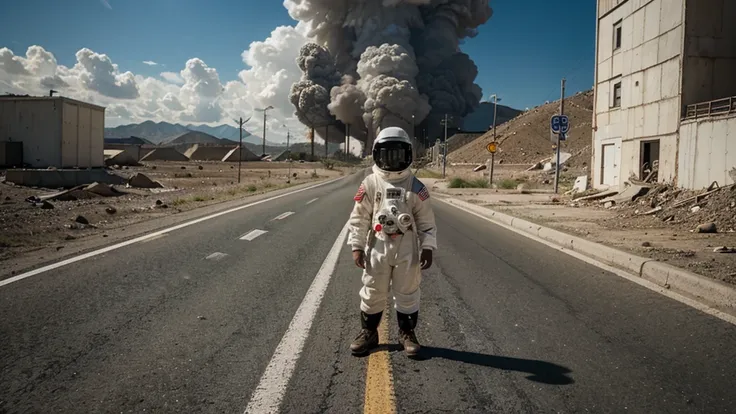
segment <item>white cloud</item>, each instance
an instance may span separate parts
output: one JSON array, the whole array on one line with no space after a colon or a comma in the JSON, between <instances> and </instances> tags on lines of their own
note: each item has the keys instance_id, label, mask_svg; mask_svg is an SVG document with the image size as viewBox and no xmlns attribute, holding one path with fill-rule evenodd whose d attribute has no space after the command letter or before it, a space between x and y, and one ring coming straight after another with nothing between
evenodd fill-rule
<instances>
[{"instance_id":1,"label":"white cloud","mask_svg":"<svg viewBox=\"0 0 736 414\"><path fill-rule=\"evenodd\" d=\"M178 73L174 72L163 72L159 74L162 78L171 83L178 84L184 84L184 81Z\"/></svg>"},{"instance_id":2,"label":"white cloud","mask_svg":"<svg viewBox=\"0 0 736 414\"><path fill-rule=\"evenodd\" d=\"M111 10L112 8L108 0L100 0L100 1L106 8Z\"/></svg>"},{"instance_id":3,"label":"white cloud","mask_svg":"<svg viewBox=\"0 0 736 414\"><path fill-rule=\"evenodd\" d=\"M150 61L149 60L141 62L143 63L150 66L157 66L158 64L158 63L154 61Z\"/></svg>"},{"instance_id":4,"label":"white cloud","mask_svg":"<svg viewBox=\"0 0 736 414\"><path fill-rule=\"evenodd\" d=\"M40 46L30 46L24 56L17 55L9 48L0 48L0 92L25 93L36 95L47 95L49 89L55 89L61 95L106 106L106 126L149 120L187 123L234 124L232 119L253 117L245 128L260 136L263 124L263 114L253 109L274 106L268 113L268 141L285 142L287 129L291 131L292 142L303 141L305 136L304 128L293 115L294 110L288 99L289 88L301 75L295 61L301 46L307 42L307 26L300 22L295 27L283 26L274 29L267 39L251 43L240 57L246 66L235 80L223 81L216 68L210 67L201 59L194 57L185 62L180 71L161 72L158 77L143 76L122 70L105 54L85 48L76 53L76 63L71 67L58 64L55 56ZM152 61L144 61L151 66L164 66Z\"/></svg>"}]
</instances>

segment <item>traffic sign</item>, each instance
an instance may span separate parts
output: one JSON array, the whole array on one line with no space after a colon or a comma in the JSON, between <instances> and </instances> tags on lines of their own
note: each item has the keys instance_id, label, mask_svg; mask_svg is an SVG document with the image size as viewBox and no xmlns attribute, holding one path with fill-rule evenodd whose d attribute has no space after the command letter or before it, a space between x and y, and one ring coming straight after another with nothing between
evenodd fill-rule
<instances>
[{"instance_id":1,"label":"traffic sign","mask_svg":"<svg viewBox=\"0 0 736 414\"><path fill-rule=\"evenodd\" d=\"M550 124L552 132L555 134L563 133L567 133L569 130L569 118L565 115L556 115L551 118Z\"/></svg>"},{"instance_id":2,"label":"traffic sign","mask_svg":"<svg viewBox=\"0 0 736 414\"><path fill-rule=\"evenodd\" d=\"M497 143L495 142L491 142L486 147L489 153L494 154L497 150Z\"/></svg>"}]
</instances>

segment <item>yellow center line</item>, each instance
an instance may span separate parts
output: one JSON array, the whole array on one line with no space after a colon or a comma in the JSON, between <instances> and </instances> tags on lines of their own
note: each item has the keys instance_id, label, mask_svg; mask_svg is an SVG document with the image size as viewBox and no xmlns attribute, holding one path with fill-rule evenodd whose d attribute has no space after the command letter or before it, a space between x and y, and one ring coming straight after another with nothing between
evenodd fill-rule
<instances>
[{"instance_id":1,"label":"yellow center line","mask_svg":"<svg viewBox=\"0 0 736 414\"><path fill-rule=\"evenodd\" d=\"M365 389L364 414L396 414L396 409L395 398L392 373L388 349L380 349L369 355ZM379 344L388 344L388 329L390 312L384 311L384 318L378 329L379 337Z\"/></svg>"}]
</instances>

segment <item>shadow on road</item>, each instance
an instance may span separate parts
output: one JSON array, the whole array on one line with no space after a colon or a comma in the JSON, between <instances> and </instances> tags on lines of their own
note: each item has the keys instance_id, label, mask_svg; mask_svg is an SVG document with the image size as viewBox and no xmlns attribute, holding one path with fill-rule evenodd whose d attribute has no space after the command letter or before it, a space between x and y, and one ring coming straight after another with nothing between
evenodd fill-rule
<instances>
[{"instance_id":1,"label":"shadow on road","mask_svg":"<svg viewBox=\"0 0 736 414\"><path fill-rule=\"evenodd\" d=\"M566 385L574 383L574 380L568 376L572 371L565 367L545 361L531 360L452 350L452 349L429 347L422 347L421 351L416 360L429 360L433 358L438 358L494 368L509 371L524 372L530 374L526 378L532 381L548 384L557 385Z\"/></svg>"}]
</instances>

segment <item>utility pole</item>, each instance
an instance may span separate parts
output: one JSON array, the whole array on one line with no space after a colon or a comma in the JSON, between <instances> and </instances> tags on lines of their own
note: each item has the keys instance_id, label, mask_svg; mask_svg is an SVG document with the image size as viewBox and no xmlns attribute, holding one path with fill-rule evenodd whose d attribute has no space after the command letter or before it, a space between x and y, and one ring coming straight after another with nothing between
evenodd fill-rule
<instances>
[{"instance_id":1,"label":"utility pole","mask_svg":"<svg viewBox=\"0 0 736 414\"><path fill-rule=\"evenodd\" d=\"M288 182L291 182L291 168L292 158L290 150L290 130L287 130L287 148L288 176Z\"/></svg>"},{"instance_id":2,"label":"utility pole","mask_svg":"<svg viewBox=\"0 0 736 414\"><path fill-rule=\"evenodd\" d=\"M349 160L349 155L348 157L349 151L350 131L350 124L346 124L345 144L344 147L345 157L345 161L348 162Z\"/></svg>"},{"instance_id":3,"label":"utility pole","mask_svg":"<svg viewBox=\"0 0 736 414\"><path fill-rule=\"evenodd\" d=\"M492 137L494 143L496 142L497 106L497 100L498 102L497 94L494 94L494 112L492 128L493 128ZM495 152L491 154L489 173L489 187L492 187L495 159Z\"/></svg>"},{"instance_id":4,"label":"utility pole","mask_svg":"<svg viewBox=\"0 0 736 414\"><path fill-rule=\"evenodd\" d=\"M554 193L556 194L558 193L559 185L560 163L560 135L562 134L562 130L557 136L556 141L556 157L555 170ZM564 115L565 84L566 80L563 78L561 82L561 92L560 111L560 115Z\"/></svg>"},{"instance_id":5,"label":"utility pole","mask_svg":"<svg viewBox=\"0 0 736 414\"><path fill-rule=\"evenodd\" d=\"M328 146L329 128L329 124L325 126L325 140L324 138L325 144L325 158L329 157L328 156Z\"/></svg>"},{"instance_id":6,"label":"utility pole","mask_svg":"<svg viewBox=\"0 0 736 414\"><path fill-rule=\"evenodd\" d=\"M444 132L443 155L443 161L442 170L443 180L446 176L446 166L447 158L446 160L447 152L447 144L448 122L448 117L447 113L445 113L444 118Z\"/></svg>"},{"instance_id":7,"label":"utility pole","mask_svg":"<svg viewBox=\"0 0 736 414\"><path fill-rule=\"evenodd\" d=\"M271 109L275 109L273 108L274 107L269 105L268 107L261 109L255 109L258 111L263 111L263 127L262 148L262 157L265 156L266 138L266 123L267 111Z\"/></svg>"},{"instance_id":8,"label":"utility pole","mask_svg":"<svg viewBox=\"0 0 736 414\"><path fill-rule=\"evenodd\" d=\"M240 117L239 122L239 148L238 169L238 184L242 183L241 182L241 175L242 153L242 137L243 121L242 117Z\"/></svg>"},{"instance_id":9,"label":"utility pole","mask_svg":"<svg viewBox=\"0 0 736 414\"><path fill-rule=\"evenodd\" d=\"M310 162L313 162L314 160L314 149L315 133L315 129L313 125L311 128L311 155Z\"/></svg>"}]
</instances>

